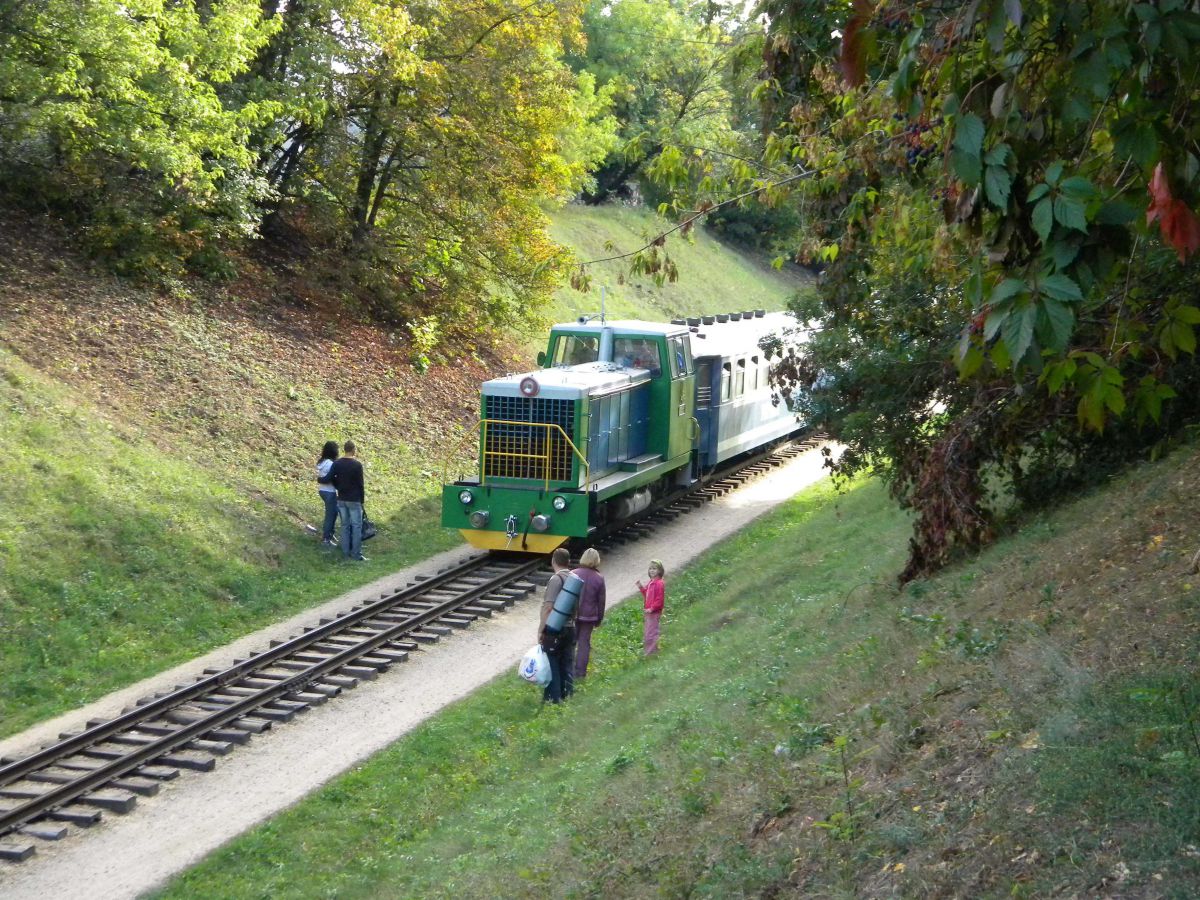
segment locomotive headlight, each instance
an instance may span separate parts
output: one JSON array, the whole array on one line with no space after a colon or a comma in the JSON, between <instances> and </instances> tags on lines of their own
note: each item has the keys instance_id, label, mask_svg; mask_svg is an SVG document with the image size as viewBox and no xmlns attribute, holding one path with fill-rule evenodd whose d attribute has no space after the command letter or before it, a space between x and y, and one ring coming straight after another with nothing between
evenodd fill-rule
<instances>
[{"instance_id":1,"label":"locomotive headlight","mask_svg":"<svg viewBox=\"0 0 1200 900\"><path fill-rule=\"evenodd\" d=\"M561 512L565 511L568 505L568 502L565 497L559 496L555 496L552 502L553 507L556 511Z\"/></svg>"},{"instance_id":2,"label":"locomotive headlight","mask_svg":"<svg viewBox=\"0 0 1200 900\"><path fill-rule=\"evenodd\" d=\"M476 528L483 528L487 526L490 518L488 511L484 510L475 510L470 514L469 519L471 525Z\"/></svg>"},{"instance_id":3,"label":"locomotive headlight","mask_svg":"<svg viewBox=\"0 0 1200 900\"><path fill-rule=\"evenodd\" d=\"M460 502L464 505L470 505L473 501L474 497L470 490L462 490L459 495Z\"/></svg>"},{"instance_id":4,"label":"locomotive headlight","mask_svg":"<svg viewBox=\"0 0 1200 900\"><path fill-rule=\"evenodd\" d=\"M550 517L544 514L540 514L533 517L532 522L532 526L536 531L545 532L550 528Z\"/></svg>"}]
</instances>

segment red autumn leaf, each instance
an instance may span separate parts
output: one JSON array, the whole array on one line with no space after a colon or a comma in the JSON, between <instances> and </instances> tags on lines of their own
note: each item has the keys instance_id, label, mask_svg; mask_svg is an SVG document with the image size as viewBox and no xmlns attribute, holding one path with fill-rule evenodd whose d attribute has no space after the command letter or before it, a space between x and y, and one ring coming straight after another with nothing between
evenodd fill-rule
<instances>
[{"instance_id":1,"label":"red autumn leaf","mask_svg":"<svg viewBox=\"0 0 1200 900\"><path fill-rule=\"evenodd\" d=\"M1169 209L1172 199L1162 162L1158 162L1148 188L1152 199L1146 214L1146 221L1147 227L1158 218L1165 215Z\"/></svg>"},{"instance_id":2,"label":"red autumn leaf","mask_svg":"<svg viewBox=\"0 0 1200 900\"><path fill-rule=\"evenodd\" d=\"M1164 238L1176 249L1180 263L1185 262L1187 257L1200 249L1200 220L1182 200L1174 200L1170 209L1161 221L1161 227Z\"/></svg>"},{"instance_id":3,"label":"red autumn leaf","mask_svg":"<svg viewBox=\"0 0 1200 900\"><path fill-rule=\"evenodd\" d=\"M873 12L870 0L855 0L853 14L843 30L839 63L845 82L852 87L860 86L865 81L866 61L866 46L864 29Z\"/></svg>"},{"instance_id":4,"label":"red autumn leaf","mask_svg":"<svg viewBox=\"0 0 1200 900\"><path fill-rule=\"evenodd\" d=\"M1170 245L1176 249L1180 263L1185 262L1188 256L1200 250L1200 220L1183 201L1172 197L1166 176L1161 161L1156 167L1149 186L1151 202L1147 210L1147 226L1159 219L1162 237Z\"/></svg>"}]
</instances>

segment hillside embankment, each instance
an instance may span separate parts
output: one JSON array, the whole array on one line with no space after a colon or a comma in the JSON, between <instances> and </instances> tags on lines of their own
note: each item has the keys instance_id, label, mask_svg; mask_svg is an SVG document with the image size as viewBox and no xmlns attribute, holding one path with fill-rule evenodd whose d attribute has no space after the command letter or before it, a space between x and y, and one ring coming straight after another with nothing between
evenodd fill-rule
<instances>
[{"instance_id":1,"label":"hillside embankment","mask_svg":"<svg viewBox=\"0 0 1200 900\"><path fill-rule=\"evenodd\" d=\"M152 287L117 278L72 249L71 235L61 223L0 209L0 409L9 473L0 490L0 737L169 667L458 543L457 536L438 527L440 483L465 471L473 454L479 383L492 375L529 368L544 335L459 335L438 351L417 344L406 328L373 325L334 284L308 275L301 259L262 254L238 261L238 278L228 284L171 280ZM802 283L706 239L681 247L682 282L659 286L627 283L612 292L614 314L664 320L675 310L713 313L753 304L779 309ZM316 552L306 525L320 519L312 472L320 446L327 439L356 441L368 472L368 509L383 531L369 546L370 564L361 572ZM652 213L623 209L571 209L566 229L625 243L657 225ZM549 317L574 315L576 301L598 312L600 295L594 290L546 310Z\"/></svg>"},{"instance_id":2,"label":"hillside embankment","mask_svg":"<svg viewBox=\"0 0 1200 900\"><path fill-rule=\"evenodd\" d=\"M1164 460L1141 467L1058 509L1010 520L1002 540L982 554L896 592L910 524L875 484L840 495L819 487L742 531L687 571L669 572L665 649L655 660L639 660L639 611L628 603L598 633L595 671L570 707L540 716L526 686L507 680L475 693L289 812L229 845L166 889L165 896L508 896L535 890L551 896L1050 896L1191 897L1200 892L1200 591L1196 445L1186 443ZM67 251L55 229L7 224L0 299L0 414L12 476L0 482L0 736L48 718L345 592L455 542L435 527L437 460L468 434L479 379L512 363L502 347L482 344L419 377L407 339L334 312L322 291L296 274L249 267L233 286L179 284L153 292L112 279ZM366 569L322 557L302 525L318 515L308 470L324 438L358 439L369 465L369 504L385 526Z\"/></svg>"},{"instance_id":3,"label":"hillside embankment","mask_svg":"<svg viewBox=\"0 0 1200 900\"><path fill-rule=\"evenodd\" d=\"M639 605L616 608L597 633L589 678L566 707L539 710L535 691L509 675L436 716L377 756L216 853L157 895L168 899L330 896L482 898L536 894L552 897L1057 897L1186 898L1200 893L1200 575L1193 569L1200 523L1194 478L1200 455L1194 444L1056 509L1023 519L983 554L897 591L911 523L873 482L838 496L826 482L785 503L683 569L669 568L662 650L642 659Z\"/></svg>"}]
</instances>

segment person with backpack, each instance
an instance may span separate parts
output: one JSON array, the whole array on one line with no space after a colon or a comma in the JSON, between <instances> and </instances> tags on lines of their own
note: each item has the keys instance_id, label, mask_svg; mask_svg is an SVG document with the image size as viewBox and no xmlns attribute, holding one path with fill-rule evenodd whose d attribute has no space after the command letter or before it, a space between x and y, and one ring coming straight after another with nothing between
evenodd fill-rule
<instances>
[{"instance_id":1,"label":"person with backpack","mask_svg":"<svg viewBox=\"0 0 1200 900\"><path fill-rule=\"evenodd\" d=\"M547 619L570 572L570 556L566 548L560 547L553 551L551 558L553 573L547 583L541 609L538 641L549 658L551 673L551 681L544 689L543 700L556 704L570 697L573 692L576 645L576 632L573 613L564 627L556 634L547 634L546 629Z\"/></svg>"}]
</instances>

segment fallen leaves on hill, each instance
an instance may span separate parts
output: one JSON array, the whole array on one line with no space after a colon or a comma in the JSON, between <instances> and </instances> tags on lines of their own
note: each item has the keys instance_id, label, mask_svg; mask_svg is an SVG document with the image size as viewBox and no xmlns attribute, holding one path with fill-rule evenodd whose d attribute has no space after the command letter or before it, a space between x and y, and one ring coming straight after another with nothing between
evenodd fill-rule
<instances>
[{"instance_id":1,"label":"fallen leaves on hill","mask_svg":"<svg viewBox=\"0 0 1200 900\"><path fill-rule=\"evenodd\" d=\"M170 296L117 279L63 248L68 244L52 223L16 223L10 217L0 222L8 252L0 266L0 314L5 344L29 363L68 384L154 442L201 454L201 465L252 459L258 482L299 485L311 481L311 466L324 439L355 439L369 463L391 473L380 486L394 482L398 468L435 470L478 416L478 384L504 368L496 349L484 347L464 358L431 367L424 377L413 369L405 335L351 319L298 272L286 276L246 261L240 281L224 288L204 283L181 285Z\"/></svg>"}]
</instances>

